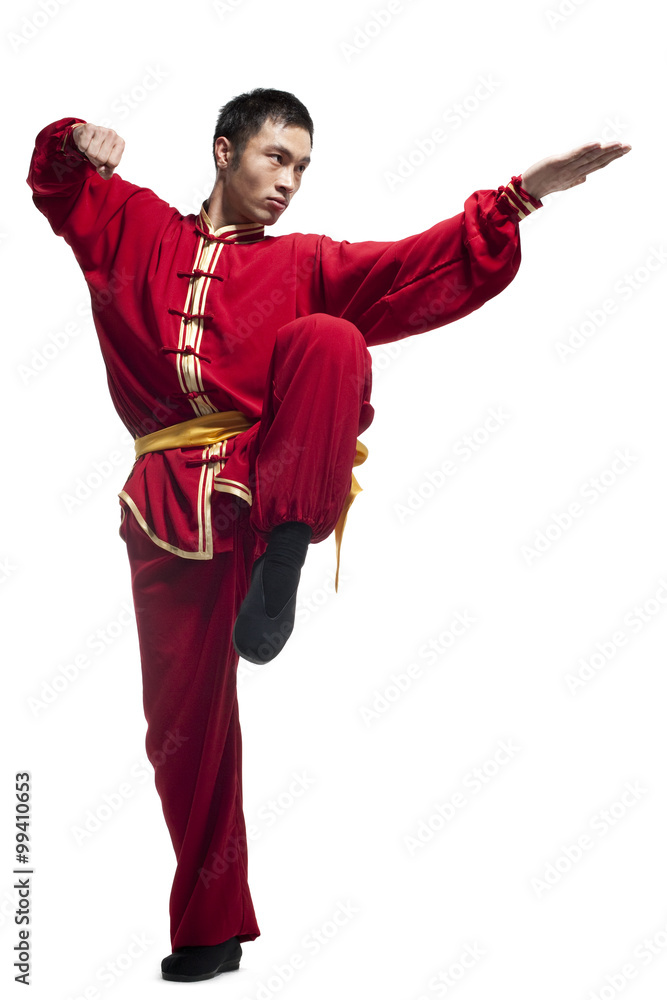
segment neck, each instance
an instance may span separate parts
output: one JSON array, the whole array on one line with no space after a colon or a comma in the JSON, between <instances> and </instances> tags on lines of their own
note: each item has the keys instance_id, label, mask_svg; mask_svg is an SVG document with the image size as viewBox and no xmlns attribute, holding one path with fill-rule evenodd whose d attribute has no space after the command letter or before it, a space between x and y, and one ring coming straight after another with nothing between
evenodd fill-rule
<instances>
[{"instance_id":1,"label":"neck","mask_svg":"<svg viewBox=\"0 0 667 1000\"><path fill-rule=\"evenodd\" d=\"M224 193L224 188L221 181L217 180L205 205L206 211L211 221L214 230L218 230L222 227L237 224L247 224L253 221L246 218L242 218L237 211L231 209L225 204Z\"/></svg>"},{"instance_id":2,"label":"neck","mask_svg":"<svg viewBox=\"0 0 667 1000\"><path fill-rule=\"evenodd\" d=\"M222 186L217 180L205 205L206 212L211 220L214 229L216 230L229 223L224 219L222 200Z\"/></svg>"}]
</instances>

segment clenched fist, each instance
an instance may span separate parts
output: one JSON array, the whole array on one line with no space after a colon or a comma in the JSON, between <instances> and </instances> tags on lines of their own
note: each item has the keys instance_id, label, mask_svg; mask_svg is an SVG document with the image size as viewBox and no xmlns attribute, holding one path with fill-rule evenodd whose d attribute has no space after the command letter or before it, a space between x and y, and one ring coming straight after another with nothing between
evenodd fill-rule
<instances>
[{"instance_id":1,"label":"clenched fist","mask_svg":"<svg viewBox=\"0 0 667 1000\"><path fill-rule=\"evenodd\" d=\"M102 178L110 179L122 156L126 142L112 129L99 126L90 123L78 123L73 127L71 135L73 143L92 163Z\"/></svg>"}]
</instances>

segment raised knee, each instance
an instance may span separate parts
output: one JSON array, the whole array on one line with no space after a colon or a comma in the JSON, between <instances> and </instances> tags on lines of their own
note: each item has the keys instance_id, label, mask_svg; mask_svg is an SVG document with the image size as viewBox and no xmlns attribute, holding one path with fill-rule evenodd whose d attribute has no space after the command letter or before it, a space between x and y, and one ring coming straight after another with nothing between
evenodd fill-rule
<instances>
[{"instance_id":1,"label":"raised knee","mask_svg":"<svg viewBox=\"0 0 667 1000\"><path fill-rule=\"evenodd\" d=\"M347 353L351 350L357 350L361 347L366 348L364 337L356 326L351 322L343 318L331 316L321 312L316 312L304 317L299 318L281 328L281 332L291 337L302 337L309 346L316 346L318 350L324 350L330 353Z\"/></svg>"}]
</instances>

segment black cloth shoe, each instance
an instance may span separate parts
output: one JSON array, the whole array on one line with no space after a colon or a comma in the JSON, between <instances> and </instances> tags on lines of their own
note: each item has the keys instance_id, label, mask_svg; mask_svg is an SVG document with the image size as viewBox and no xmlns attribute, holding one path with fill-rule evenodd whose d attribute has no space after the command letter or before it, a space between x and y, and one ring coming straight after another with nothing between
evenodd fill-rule
<instances>
[{"instance_id":1,"label":"black cloth shoe","mask_svg":"<svg viewBox=\"0 0 667 1000\"><path fill-rule=\"evenodd\" d=\"M293 631L295 616L297 587L279 612L274 616L269 616L266 610L263 583L263 568L266 557L266 552L255 561L252 568L250 587L237 616L233 631L233 644L239 656L253 663L262 664L269 662L281 651Z\"/></svg>"},{"instance_id":2,"label":"black cloth shoe","mask_svg":"<svg viewBox=\"0 0 667 1000\"><path fill-rule=\"evenodd\" d=\"M170 981L193 982L212 978L221 973L238 969L242 953L242 949L238 937L235 936L219 945L205 946L185 946L178 948L170 955L164 958L161 964L162 978Z\"/></svg>"}]
</instances>

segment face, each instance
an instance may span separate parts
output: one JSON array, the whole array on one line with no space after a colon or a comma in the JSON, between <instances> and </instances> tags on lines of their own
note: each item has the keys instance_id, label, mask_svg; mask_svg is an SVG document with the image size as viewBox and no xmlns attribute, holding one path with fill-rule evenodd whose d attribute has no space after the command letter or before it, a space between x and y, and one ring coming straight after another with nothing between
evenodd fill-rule
<instances>
[{"instance_id":1,"label":"face","mask_svg":"<svg viewBox=\"0 0 667 1000\"><path fill-rule=\"evenodd\" d=\"M311 147L309 131L300 127L277 124L267 118L261 131L248 142L236 171L229 168L232 146L225 137L216 141L216 155L223 179L222 202L225 216L239 222L259 222L266 226L273 225L285 211L285 207L272 199L288 204L299 189L303 174L309 165Z\"/></svg>"}]
</instances>

